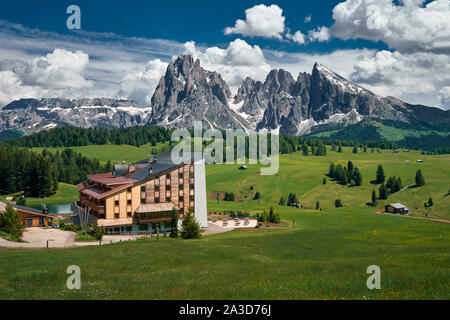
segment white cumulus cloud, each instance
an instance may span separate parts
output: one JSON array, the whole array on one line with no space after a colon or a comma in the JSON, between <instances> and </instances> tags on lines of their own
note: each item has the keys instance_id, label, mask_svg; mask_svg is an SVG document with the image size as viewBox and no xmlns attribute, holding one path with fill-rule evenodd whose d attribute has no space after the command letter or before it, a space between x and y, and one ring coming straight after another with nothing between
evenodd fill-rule
<instances>
[{"instance_id":1,"label":"white cumulus cloud","mask_svg":"<svg viewBox=\"0 0 450 320\"><path fill-rule=\"evenodd\" d=\"M217 47L210 47L205 49L197 48L194 41L185 43L185 54L190 54L196 59L200 59L202 67L207 70L219 72L232 90L236 91L243 81L247 76L257 80L264 81L265 77L271 71L271 66L267 63L263 53L258 45L251 46L245 40L237 39L229 44L225 50Z\"/></svg>"},{"instance_id":2,"label":"white cumulus cloud","mask_svg":"<svg viewBox=\"0 0 450 320\"><path fill-rule=\"evenodd\" d=\"M311 30L308 32L309 40L312 42L316 41L320 42L324 42L329 40L331 36L328 28L324 26L322 26L317 29L318 30Z\"/></svg>"},{"instance_id":3,"label":"white cumulus cloud","mask_svg":"<svg viewBox=\"0 0 450 320\"><path fill-rule=\"evenodd\" d=\"M286 34L286 38L291 40L296 43L301 45L306 43L306 36L300 31L298 31L293 34L288 33Z\"/></svg>"},{"instance_id":4,"label":"white cumulus cloud","mask_svg":"<svg viewBox=\"0 0 450 320\"><path fill-rule=\"evenodd\" d=\"M331 32L335 36L345 40L358 38L385 42L392 48L402 52L429 51L450 53L450 0L435 0L424 6L422 0L403 0L400 5L394 4L392 0L347 0L338 4L333 10L334 23L331 28Z\"/></svg>"},{"instance_id":5,"label":"white cumulus cloud","mask_svg":"<svg viewBox=\"0 0 450 320\"><path fill-rule=\"evenodd\" d=\"M89 63L89 56L85 53L81 51L72 52L62 49L56 48L53 52L46 55L37 57L28 62L6 59L0 61L0 105L6 104L16 99L27 97L49 97L53 96L62 97L70 96L76 92L81 94L87 89L92 87L92 82L86 79L84 74Z\"/></svg>"},{"instance_id":6,"label":"white cumulus cloud","mask_svg":"<svg viewBox=\"0 0 450 320\"><path fill-rule=\"evenodd\" d=\"M388 95L397 97L408 102L448 108L447 89L450 85L450 56L443 54L437 54L429 52L401 53L397 51L393 52L383 50L378 52L373 56L360 59L355 63L351 77L355 81L364 85L368 88L381 95Z\"/></svg>"},{"instance_id":7,"label":"white cumulus cloud","mask_svg":"<svg viewBox=\"0 0 450 320\"><path fill-rule=\"evenodd\" d=\"M120 83L120 89L117 95L117 97L136 101L143 105L150 105L152 96L161 78L165 74L168 64L169 63L163 62L159 59L155 59L150 61L149 61L143 70L137 70L124 76Z\"/></svg>"},{"instance_id":8,"label":"white cumulus cloud","mask_svg":"<svg viewBox=\"0 0 450 320\"><path fill-rule=\"evenodd\" d=\"M231 34L240 34L244 36L272 38L282 39L282 35L285 29L285 18L282 13L284 12L279 6L275 5L266 6L262 4L245 10L246 20L237 19L234 27L227 27L224 32L228 35Z\"/></svg>"}]
</instances>

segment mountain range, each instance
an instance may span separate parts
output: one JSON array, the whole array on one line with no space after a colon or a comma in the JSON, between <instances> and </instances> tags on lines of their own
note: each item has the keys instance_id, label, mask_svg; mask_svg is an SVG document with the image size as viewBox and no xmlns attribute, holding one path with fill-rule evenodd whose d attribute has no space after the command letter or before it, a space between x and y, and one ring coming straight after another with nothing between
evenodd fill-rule
<instances>
[{"instance_id":1,"label":"mountain range","mask_svg":"<svg viewBox=\"0 0 450 320\"><path fill-rule=\"evenodd\" d=\"M12 102L3 108L0 114L0 130L18 129L28 133L63 125L73 125L81 127L125 127L141 125L156 125L170 127L191 127L194 121L202 121L204 127L221 129L234 128L265 130L278 134L303 135L342 128L366 121L391 121L400 123L411 128L431 128L449 133L450 124L450 112L438 108L409 104L393 97L381 97L342 77L319 63L315 63L311 74L301 73L295 78L288 72L282 69L271 71L264 82L246 78L234 97L227 84L220 74L202 69L200 60L188 55L182 55L169 64L154 93L149 107L144 107L133 101L98 98L73 100L57 98L45 99L22 99Z\"/></svg>"}]
</instances>

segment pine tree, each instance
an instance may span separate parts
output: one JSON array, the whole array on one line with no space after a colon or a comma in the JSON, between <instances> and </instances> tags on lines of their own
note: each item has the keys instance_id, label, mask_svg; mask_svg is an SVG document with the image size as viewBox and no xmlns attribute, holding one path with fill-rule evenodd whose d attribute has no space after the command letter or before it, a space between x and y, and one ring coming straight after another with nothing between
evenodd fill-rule
<instances>
[{"instance_id":1,"label":"pine tree","mask_svg":"<svg viewBox=\"0 0 450 320\"><path fill-rule=\"evenodd\" d=\"M355 154L358 153L358 150L357 146L354 146L352 152L353 153Z\"/></svg>"},{"instance_id":2,"label":"pine tree","mask_svg":"<svg viewBox=\"0 0 450 320\"><path fill-rule=\"evenodd\" d=\"M99 227L98 224L97 219L95 219L93 224L91 232L91 236L92 236L96 239L100 241L101 241L105 232L105 230L103 227Z\"/></svg>"},{"instance_id":3,"label":"pine tree","mask_svg":"<svg viewBox=\"0 0 450 320\"><path fill-rule=\"evenodd\" d=\"M173 238L177 238L179 237L178 226L178 214L176 210L177 209L173 209L172 213L171 222L171 228L170 237Z\"/></svg>"},{"instance_id":4,"label":"pine tree","mask_svg":"<svg viewBox=\"0 0 450 320\"><path fill-rule=\"evenodd\" d=\"M416 172L416 176L415 179L416 185L417 187L424 186L425 184L425 180L422 173L421 169L420 169Z\"/></svg>"},{"instance_id":5,"label":"pine tree","mask_svg":"<svg viewBox=\"0 0 450 320\"><path fill-rule=\"evenodd\" d=\"M379 197L380 199L385 200L388 198L388 194L386 186L383 183L380 187L379 192Z\"/></svg>"},{"instance_id":6,"label":"pine tree","mask_svg":"<svg viewBox=\"0 0 450 320\"><path fill-rule=\"evenodd\" d=\"M361 186L362 182L362 177L360 172L358 168L356 167L354 170L353 175L353 179L354 181L356 186Z\"/></svg>"},{"instance_id":7,"label":"pine tree","mask_svg":"<svg viewBox=\"0 0 450 320\"><path fill-rule=\"evenodd\" d=\"M339 153L342 153L343 151L342 147L343 146L339 145L338 150Z\"/></svg>"},{"instance_id":8,"label":"pine tree","mask_svg":"<svg viewBox=\"0 0 450 320\"><path fill-rule=\"evenodd\" d=\"M376 192L377 191L373 190L372 195L372 203L375 204L376 204L377 200L376 196Z\"/></svg>"},{"instance_id":9,"label":"pine tree","mask_svg":"<svg viewBox=\"0 0 450 320\"><path fill-rule=\"evenodd\" d=\"M434 205L432 198L430 197L428 201L428 207L430 207Z\"/></svg>"},{"instance_id":10,"label":"pine tree","mask_svg":"<svg viewBox=\"0 0 450 320\"><path fill-rule=\"evenodd\" d=\"M184 219L183 218L181 236L184 239L199 239L201 235L200 234L200 228L198 224L195 220L190 210L186 215Z\"/></svg>"},{"instance_id":11,"label":"pine tree","mask_svg":"<svg viewBox=\"0 0 450 320\"><path fill-rule=\"evenodd\" d=\"M303 154L303 156L308 156L309 154L308 148L307 144L303 144L302 148Z\"/></svg>"},{"instance_id":12,"label":"pine tree","mask_svg":"<svg viewBox=\"0 0 450 320\"><path fill-rule=\"evenodd\" d=\"M348 161L348 165L347 165L349 177L349 180L352 180L353 179L353 175L354 167L352 161Z\"/></svg>"},{"instance_id":13,"label":"pine tree","mask_svg":"<svg viewBox=\"0 0 450 320\"><path fill-rule=\"evenodd\" d=\"M324 186L327 182L326 178L324 176L323 180L323 184Z\"/></svg>"},{"instance_id":14,"label":"pine tree","mask_svg":"<svg viewBox=\"0 0 450 320\"><path fill-rule=\"evenodd\" d=\"M383 165L379 165L377 169L376 176L376 180L377 184L379 184L385 182L385 175L384 170L382 166Z\"/></svg>"},{"instance_id":15,"label":"pine tree","mask_svg":"<svg viewBox=\"0 0 450 320\"><path fill-rule=\"evenodd\" d=\"M333 163L331 163L329 169L328 176L333 179L335 179L335 164Z\"/></svg>"},{"instance_id":16,"label":"pine tree","mask_svg":"<svg viewBox=\"0 0 450 320\"><path fill-rule=\"evenodd\" d=\"M320 208L320 204L318 200L316 203L316 210L319 210Z\"/></svg>"},{"instance_id":17,"label":"pine tree","mask_svg":"<svg viewBox=\"0 0 450 320\"><path fill-rule=\"evenodd\" d=\"M279 201L279 205L281 206L285 206L286 205L286 201L284 197L281 197Z\"/></svg>"},{"instance_id":18,"label":"pine tree","mask_svg":"<svg viewBox=\"0 0 450 320\"><path fill-rule=\"evenodd\" d=\"M8 203L6 206L5 212L0 214L0 230L5 232L11 235L17 239L21 238L24 230L24 226L21 222L19 216L12 206Z\"/></svg>"},{"instance_id":19,"label":"pine tree","mask_svg":"<svg viewBox=\"0 0 450 320\"><path fill-rule=\"evenodd\" d=\"M340 199L336 199L338 200L335 200L335 206L336 208L343 207L342 203Z\"/></svg>"}]
</instances>

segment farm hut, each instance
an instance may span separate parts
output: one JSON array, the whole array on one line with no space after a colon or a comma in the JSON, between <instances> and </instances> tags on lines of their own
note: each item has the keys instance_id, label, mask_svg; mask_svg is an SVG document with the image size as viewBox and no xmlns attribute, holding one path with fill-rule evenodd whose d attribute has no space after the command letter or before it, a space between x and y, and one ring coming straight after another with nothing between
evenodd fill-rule
<instances>
[{"instance_id":1,"label":"farm hut","mask_svg":"<svg viewBox=\"0 0 450 320\"><path fill-rule=\"evenodd\" d=\"M403 214L408 214L410 210L405 206L399 203L393 203L395 204L390 204L386 206L385 207L385 212L390 213L398 214L405 215Z\"/></svg>"}]
</instances>

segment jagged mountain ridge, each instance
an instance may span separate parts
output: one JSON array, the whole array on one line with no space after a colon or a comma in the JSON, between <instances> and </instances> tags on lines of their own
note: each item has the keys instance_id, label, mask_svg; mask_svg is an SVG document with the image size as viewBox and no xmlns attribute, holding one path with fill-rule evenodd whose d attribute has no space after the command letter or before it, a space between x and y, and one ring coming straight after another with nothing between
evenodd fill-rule
<instances>
[{"instance_id":1,"label":"jagged mountain ridge","mask_svg":"<svg viewBox=\"0 0 450 320\"><path fill-rule=\"evenodd\" d=\"M198 59L194 61L193 56L185 55L179 57L170 63L165 74L161 79L152 98L152 113L148 122L149 125L155 125L175 127L192 127L194 121L201 121L204 127L220 129L229 128L242 128L247 129L250 125L231 109L228 103L231 97L231 92L227 84L220 75L215 72L207 71L202 68Z\"/></svg>"},{"instance_id":2,"label":"jagged mountain ridge","mask_svg":"<svg viewBox=\"0 0 450 320\"><path fill-rule=\"evenodd\" d=\"M22 99L14 101L4 107L0 113L0 130L17 129L21 129L28 132L39 131L33 129L47 129L66 124L87 128L90 127L103 127L107 128L120 127L127 127L141 125L147 120L152 108L144 108L136 102L132 101L101 98L87 99L74 99L50 98L48 99Z\"/></svg>"},{"instance_id":3,"label":"jagged mountain ridge","mask_svg":"<svg viewBox=\"0 0 450 320\"><path fill-rule=\"evenodd\" d=\"M400 121L413 126L417 123L431 123L443 127L445 132L450 126L450 112L436 108L409 104L392 97L381 97L342 77L318 63L314 65L312 73L300 73L296 79L286 70L271 70L263 83L247 77L233 97L227 84L218 73L205 70L201 66L201 62L188 55L183 55L171 62L153 94L151 107L144 108L134 101L107 99L23 99L15 101L4 107L0 115L0 130L40 127L47 128L63 124L68 124L83 127L124 127L140 125L155 125L191 128L194 121L202 121L204 128L237 128L267 130L273 133L296 135L303 135L332 126L343 127L360 122L364 119L378 119Z\"/></svg>"}]
</instances>

